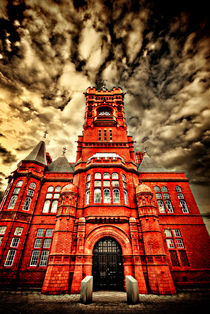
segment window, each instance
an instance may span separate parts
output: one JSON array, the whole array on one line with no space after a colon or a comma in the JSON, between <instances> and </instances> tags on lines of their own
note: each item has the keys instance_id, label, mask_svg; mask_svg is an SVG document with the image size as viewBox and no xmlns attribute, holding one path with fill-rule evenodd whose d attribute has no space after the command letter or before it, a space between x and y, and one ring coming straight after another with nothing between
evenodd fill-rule
<instances>
[{"instance_id":1,"label":"window","mask_svg":"<svg viewBox=\"0 0 210 314\"><path fill-rule=\"evenodd\" d=\"M13 237L10 245L12 247L18 247L18 245L20 238L16 237Z\"/></svg>"},{"instance_id":2,"label":"window","mask_svg":"<svg viewBox=\"0 0 210 314\"><path fill-rule=\"evenodd\" d=\"M101 142L101 130L98 130L98 141Z\"/></svg>"},{"instance_id":3,"label":"window","mask_svg":"<svg viewBox=\"0 0 210 314\"><path fill-rule=\"evenodd\" d=\"M184 243L182 238L181 233L179 229L175 229L169 230L171 229L165 229L164 231L166 239L167 247L168 247L172 265L175 266L189 266L189 263L186 252L184 249Z\"/></svg>"},{"instance_id":4,"label":"window","mask_svg":"<svg viewBox=\"0 0 210 314\"><path fill-rule=\"evenodd\" d=\"M166 211L167 209L167 213L174 213L174 212L171 200L170 201L170 196L168 192L168 190L166 186L162 186L161 188L161 190L159 186L155 186L154 188L156 195L157 202L158 204L159 212L161 213L165 213ZM166 207L166 210L165 209Z\"/></svg>"},{"instance_id":5,"label":"window","mask_svg":"<svg viewBox=\"0 0 210 314\"><path fill-rule=\"evenodd\" d=\"M112 179L118 179L119 177L118 173L114 172L116 173L112 173Z\"/></svg>"},{"instance_id":6,"label":"window","mask_svg":"<svg viewBox=\"0 0 210 314\"><path fill-rule=\"evenodd\" d=\"M180 200L180 203L182 208L182 212L185 213L189 213L189 211L185 200Z\"/></svg>"},{"instance_id":7,"label":"window","mask_svg":"<svg viewBox=\"0 0 210 314\"><path fill-rule=\"evenodd\" d=\"M49 213L49 212L54 214L57 213L58 201L60 194L61 188L60 186L56 186L55 189L53 186L49 186L47 190L46 196L42 212L45 213Z\"/></svg>"},{"instance_id":8,"label":"window","mask_svg":"<svg viewBox=\"0 0 210 314\"><path fill-rule=\"evenodd\" d=\"M31 266L47 266L47 263L49 254L49 250L51 246L53 231L53 229L43 229L37 229L36 237L35 240L34 245L34 249L31 254L30 265Z\"/></svg>"},{"instance_id":9,"label":"window","mask_svg":"<svg viewBox=\"0 0 210 314\"><path fill-rule=\"evenodd\" d=\"M177 193L177 196L179 200L182 210L183 213L189 213L189 210L183 194L182 191L181 187L180 186L176 186L175 189Z\"/></svg>"},{"instance_id":10,"label":"window","mask_svg":"<svg viewBox=\"0 0 210 314\"><path fill-rule=\"evenodd\" d=\"M87 190L86 193L86 198L85 203L86 205L89 204L90 200L90 190Z\"/></svg>"},{"instance_id":11,"label":"window","mask_svg":"<svg viewBox=\"0 0 210 314\"><path fill-rule=\"evenodd\" d=\"M23 181L22 180L18 180L16 184L11 197L10 200L8 207L8 209L14 209L16 202L18 198L18 196L20 192L21 188L23 184Z\"/></svg>"},{"instance_id":12,"label":"window","mask_svg":"<svg viewBox=\"0 0 210 314\"><path fill-rule=\"evenodd\" d=\"M107 136L106 129L104 129L104 142L108 141L107 140Z\"/></svg>"},{"instance_id":13,"label":"window","mask_svg":"<svg viewBox=\"0 0 210 314\"><path fill-rule=\"evenodd\" d=\"M180 186L176 186L175 188L176 192L182 192L182 190Z\"/></svg>"},{"instance_id":14,"label":"window","mask_svg":"<svg viewBox=\"0 0 210 314\"><path fill-rule=\"evenodd\" d=\"M0 247L3 239L3 236L0 236Z\"/></svg>"},{"instance_id":15,"label":"window","mask_svg":"<svg viewBox=\"0 0 210 314\"><path fill-rule=\"evenodd\" d=\"M101 203L101 189L95 189L94 192L94 203Z\"/></svg>"},{"instance_id":16,"label":"window","mask_svg":"<svg viewBox=\"0 0 210 314\"><path fill-rule=\"evenodd\" d=\"M95 174L94 178L97 179L101 179L101 173L95 173Z\"/></svg>"},{"instance_id":17,"label":"window","mask_svg":"<svg viewBox=\"0 0 210 314\"><path fill-rule=\"evenodd\" d=\"M110 142L112 142L112 130L110 130Z\"/></svg>"},{"instance_id":18,"label":"window","mask_svg":"<svg viewBox=\"0 0 210 314\"><path fill-rule=\"evenodd\" d=\"M7 255L4 265L7 266L12 266L15 256L16 252L16 250L11 249L9 250L8 251Z\"/></svg>"},{"instance_id":19,"label":"window","mask_svg":"<svg viewBox=\"0 0 210 314\"><path fill-rule=\"evenodd\" d=\"M108 173L104 173L103 175L103 179L110 179L110 174Z\"/></svg>"},{"instance_id":20,"label":"window","mask_svg":"<svg viewBox=\"0 0 210 314\"><path fill-rule=\"evenodd\" d=\"M2 235L3 234L4 235L6 231L7 226L0 226L0 234Z\"/></svg>"},{"instance_id":21,"label":"window","mask_svg":"<svg viewBox=\"0 0 210 314\"><path fill-rule=\"evenodd\" d=\"M113 203L120 203L120 196L119 189L113 189Z\"/></svg>"},{"instance_id":22,"label":"window","mask_svg":"<svg viewBox=\"0 0 210 314\"><path fill-rule=\"evenodd\" d=\"M110 203L111 202L110 193L110 189L106 188L104 190L104 195L103 199L104 203Z\"/></svg>"},{"instance_id":23,"label":"window","mask_svg":"<svg viewBox=\"0 0 210 314\"><path fill-rule=\"evenodd\" d=\"M128 195L126 190L124 190L124 200L126 205L128 205Z\"/></svg>"},{"instance_id":24,"label":"window","mask_svg":"<svg viewBox=\"0 0 210 314\"><path fill-rule=\"evenodd\" d=\"M23 229L23 227L16 227L14 234L14 235L19 236L21 236Z\"/></svg>"},{"instance_id":25,"label":"window","mask_svg":"<svg viewBox=\"0 0 210 314\"><path fill-rule=\"evenodd\" d=\"M159 212L161 213L165 213L165 208L164 204L162 200L158 200L158 204Z\"/></svg>"},{"instance_id":26,"label":"window","mask_svg":"<svg viewBox=\"0 0 210 314\"><path fill-rule=\"evenodd\" d=\"M30 197L26 197L24 204L22 209L25 210L29 210L29 209L31 202L32 198Z\"/></svg>"}]
</instances>

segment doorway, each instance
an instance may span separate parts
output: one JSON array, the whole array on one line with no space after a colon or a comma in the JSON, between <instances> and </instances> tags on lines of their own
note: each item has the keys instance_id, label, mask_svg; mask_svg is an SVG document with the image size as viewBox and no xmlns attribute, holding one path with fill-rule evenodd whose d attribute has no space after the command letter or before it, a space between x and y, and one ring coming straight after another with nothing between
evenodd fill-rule
<instances>
[{"instance_id":1,"label":"doorway","mask_svg":"<svg viewBox=\"0 0 210 314\"><path fill-rule=\"evenodd\" d=\"M122 251L120 245L114 239L109 237L105 237L98 241L95 245L93 251L93 276L94 290L123 290L123 280L124 276L122 256Z\"/></svg>"}]
</instances>

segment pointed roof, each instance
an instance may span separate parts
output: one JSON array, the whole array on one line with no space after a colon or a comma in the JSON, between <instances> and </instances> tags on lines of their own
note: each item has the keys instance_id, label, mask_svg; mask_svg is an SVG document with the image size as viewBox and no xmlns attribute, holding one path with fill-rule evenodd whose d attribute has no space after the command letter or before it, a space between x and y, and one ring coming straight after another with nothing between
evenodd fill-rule
<instances>
[{"instance_id":1,"label":"pointed roof","mask_svg":"<svg viewBox=\"0 0 210 314\"><path fill-rule=\"evenodd\" d=\"M142 162L141 163L138 168L138 171L143 172L168 172L170 171L166 169L160 165L155 161L145 152L143 158Z\"/></svg>"},{"instance_id":2,"label":"pointed roof","mask_svg":"<svg viewBox=\"0 0 210 314\"><path fill-rule=\"evenodd\" d=\"M55 172L73 172L74 170L69 163L66 157L64 156L60 156L62 157L59 157L49 165L48 166L48 171Z\"/></svg>"},{"instance_id":3,"label":"pointed roof","mask_svg":"<svg viewBox=\"0 0 210 314\"><path fill-rule=\"evenodd\" d=\"M44 141L40 141L34 148L31 152L24 160L31 161L36 161L42 164L47 165L46 154L45 142Z\"/></svg>"}]
</instances>

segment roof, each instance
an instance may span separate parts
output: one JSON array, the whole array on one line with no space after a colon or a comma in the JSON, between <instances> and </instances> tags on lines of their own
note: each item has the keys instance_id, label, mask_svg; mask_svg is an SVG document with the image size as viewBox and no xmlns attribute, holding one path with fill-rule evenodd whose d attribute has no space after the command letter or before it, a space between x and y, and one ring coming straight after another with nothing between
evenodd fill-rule
<instances>
[{"instance_id":1,"label":"roof","mask_svg":"<svg viewBox=\"0 0 210 314\"><path fill-rule=\"evenodd\" d=\"M50 164L48 166L48 171L55 172L73 172L74 170L73 168L69 163L66 157L64 156L60 156L62 157L59 157L54 161Z\"/></svg>"},{"instance_id":2,"label":"roof","mask_svg":"<svg viewBox=\"0 0 210 314\"><path fill-rule=\"evenodd\" d=\"M138 171L143 172L171 172L160 165L155 161L145 152L143 158L142 162L141 163L138 167Z\"/></svg>"},{"instance_id":3,"label":"roof","mask_svg":"<svg viewBox=\"0 0 210 314\"><path fill-rule=\"evenodd\" d=\"M146 193L144 192L149 193L147 192L151 193L152 193L151 188L145 184L143 183L139 185L138 185L136 189L136 194L141 193Z\"/></svg>"},{"instance_id":4,"label":"roof","mask_svg":"<svg viewBox=\"0 0 210 314\"><path fill-rule=\"evenodd\" d=\"M63 187L61 191L61 193L68 192L73 192L77 193L77 188L74 184L70 183L69 184Z\"/></svg>"},{"instance_id":5,"label":"roof","mask_svg":"<svg viewBox=\"0 0 210 314\"><path fill-rule=\"evenodd\" d=\"M31 161L36 161L42 164L47 165L46 154L45 142L44 141L40 141L34 148L31 152L24 160Z\"/></svg>"}]
</instances>

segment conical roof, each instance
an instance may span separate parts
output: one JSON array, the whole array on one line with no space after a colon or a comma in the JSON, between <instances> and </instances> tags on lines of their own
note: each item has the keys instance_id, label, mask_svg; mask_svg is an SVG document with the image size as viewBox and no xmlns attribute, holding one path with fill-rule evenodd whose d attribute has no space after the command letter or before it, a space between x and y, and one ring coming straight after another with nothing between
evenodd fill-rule
<instances>
[{"instance_id":1,"label":"conical roof","mask_svg":"<svg viewBox=\"0 0 210 314\"><path fill-rule=\"evenodd\" d=\"M42 164L47 165L46 154L45 142L44 141L40 141L34 148L31 152L24 160L31 161L36 161Z\"/></svg>"},{"instance_id":2,"label":"conical roof","mask_svg":"<svg viewBox=\"0 0 210 314\"><path fill-rule=\"evenodd\" d=\"M169 171L160 165L155 161L145 152L143 158L142 162L141 163L138 168L138 171L143 172L167 172Z\"/></svg>"},{"instance_id":3,"label":"conical roof","mask_svg":"<svg viewBox=\"0 0 210 314\"><path fill-rule=\"evenodd\" d=\"M48 171L55 172L73 172L73 170L66 157L64 156L60 156L62 157L59 157L49 165L48 166Z\"/></svg>"}]
</instances>

